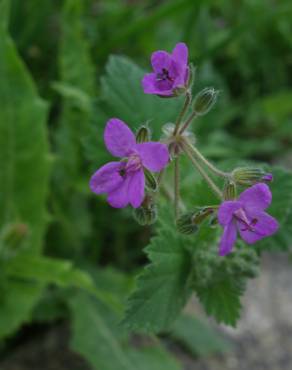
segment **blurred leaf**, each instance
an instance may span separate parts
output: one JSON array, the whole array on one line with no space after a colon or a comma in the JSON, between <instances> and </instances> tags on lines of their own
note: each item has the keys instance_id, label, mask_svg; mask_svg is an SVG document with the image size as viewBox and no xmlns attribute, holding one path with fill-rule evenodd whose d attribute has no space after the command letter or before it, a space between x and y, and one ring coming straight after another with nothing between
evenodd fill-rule
<instances>
[{"instance_id":1,"label":"blurred leaf","mask_svg":"<svg viewBox=\"0 0 292 370\"><path fill-rule=\"evenodd\" d=\"M192 266L190 254L186 249L184 243L192 239L179 235L170 221L166 222L160 220L160 225L156 236L151 240L150 244L145 250L151 262L144 270L137 280L137 287L129 298L125 318L123 323L128 329L146 332L159 332L167 329L180 312L191 292L189 282ZM168 211L168 220L171 219Z\"/></svg>"},{"instance_id":2,"label":"blurred leaf","mask_svg":"<svg viewBox=\"0 0 292 370\"><path fill-rule=\"evenodd\" d=\"M286 118L287 116L292 114L292 108L291 104L292 98L292 91L281 91L269 96L267 96L261 99L260 102L266 116L271 117L275 120L278 125L282 125L282 120Z\"/></svg>"},{"instance_id":3,"label":"blurred leaf","mask_svg":"<svg viewBox=\"0 0 292 370\"><path fill-rule=\"evenodd\" d=\"M1 0L0 3L0 27L1 27L5 30L7 29L9 17L10 5L10 0Z\"/></svg>"},{"instance_id":4,"label":"blurred leaf","mask_svg":"<svg viewBox=\"0 0 292 370\"><path fill-rule=\"evenodd\" d=\"M55 134L57 158L54 174L54 194L53 205L55 220L54 226L51 230L55 248L63 251L63 255L68 256L72 248L76 251L81 250L83 241L90 234L90 217L88 209L87 198L88 193L80 190L80 185L88 181L89 175L84 156L83 139L90 134L90 123L92 111L92 104L91 100L94 93L94 86L95 74L90 54L89 46L82 21L85 5L82 0L65 0L62 12L61 44L59 54L59 65L61 80L52 85L62 94L62 110L59 120L59 126Z\"/></svg>"},{"instance_id":5,"label":"blurred leaf","mask_svg":"<svg viewBox=\"0 0 292 370\"><path fill-rule=\"evenodd\" d=\"M193 355L206 356L214 353L223 352L227 351L230 347L229 343L218 333L209 325L193 316L187 314L183 314L177 319L171 329L170 333L171 337L183 344Z\"/></svg>"},{"instance_id":6,"label":"blurred leaf","mask_svg":"<svg viewBox=\"0 0 292 370\"><path fill-rule=\"evenodd\" d=\"M25 245L25 253L30 255L38 254L41 250L46 221L46 210L45 206L48 183L49 161L47 135L46 128L47 106L39 97L33 82L25 67L20 59L10 38L3 27L0 27L0 157L1 168L0 175L0 227L10 223L20 222L27 225L29 231ZM28 284L7 279L1 275L1 286L3 285L0 308L1 326L0 337L7 336L17 329L23 321L29 320L31 310L39 298L42 290L42 284ZM5 21L3 16L8 16L8 2L1 1L1 22Z\"/></svg>"},{"instance_id":7,"label":"blurred leaf","mask_svg":"<svg viewBox=\"0 0 292 370\"><path fill-rule=\"evenodd\" d=\"M6 280L1 282L0 314L0 339L4 338L12 334L18 329L20 325L31 320L31 313L40 296L43 289L43 285L29 282L25 283L21 281L13 280Z\"/></svg>"},{"instance_id":8,"label":"blurred leaf","mask_svg":"<svg viewBox=\"0 0 292 370\"><path fill-rule=\"evenodd\" d=\"M33 257L19 256L5 263L4 270L6 275L15 278L32 281L46 285L52 283L62 288L71 286L83 289L95 296L107 305L117 310L121 310L121 305L113 294L108 293L107 290L102 290L96 287L94 282L89 274L86 272L74 267L71 261L59 260L46 257Z\"/></svg>"},{"instance_id":9,"label":"blurred leaf","mask_svg":"<svg viewBox=\"0 0 292 370\"><path fill-rule=\"evenodd\" d=\"M0 226L8 223L19 222L25 223L29 229L28 249L32 253L40 250L46 219L45 203L47 194L49 163L48 147L46 126L47 106L38 96L34 84L18 56L11 40L4 30L0 28L0 98L0 161L1 165L0 178Z\"/></svg>"},{"instance_id":10,"label":"blurred leaf","mask_svg":"<svg viewBox=\"0 0 292 370\"><path fill-rule=\"evenodd\" d=\"M132 349L128 351L130 357L133 362L135 369L140 370L150 370L148 369L155 370L182 370L182 366L178 362L171 354L167 352L161 347L149 347L143 348L139 350L134 350Z\"/></svg>"},{"instance_id":11,"label":"blurred leaf","mask_svg":"<svg viewBox=\"0 0 292 370\"><path fill-rule=\"evenodd\" d=\"M73 86L67 85L69 84L58 82L56 82L52 84L52 86L56 91L66 99L68 99L74 105L78 108L86 112L90 112L91 108L91 101L89 96L83 91Z\"/></svg>"},{"instance_id":12,"label":"blurred leaf","mask_svg":"<svg viewBox=\"0 0 292 370\"><path fill-rule=\"evenodd\" d=\"M73 324L72 328L73 336L71 343L71 348L78 353L84 356L94 369L113 370L121 369L122 370L142 370L146 369L161 370L167 369L172 370L180 370L180 367L172 357L161 348L150 348L139 350L135 350L130 348L125 336L121 336L121 329L118 325L118 319L110 310L105 310L99 302L81 293L69 301L72 314Z\"/></svg>"}]
</instances>

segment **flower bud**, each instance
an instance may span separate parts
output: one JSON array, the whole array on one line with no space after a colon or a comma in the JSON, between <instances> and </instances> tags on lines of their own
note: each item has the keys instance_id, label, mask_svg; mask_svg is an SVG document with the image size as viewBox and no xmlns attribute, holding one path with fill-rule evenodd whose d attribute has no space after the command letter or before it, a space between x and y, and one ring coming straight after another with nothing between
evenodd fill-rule
<instances>
[{"instance_id":1,"label":"flower bud","mask_svg":"<svg viewBox=\"0 0 292 370\"><path fill-rule=\"evenodd\" d=\"M3 246L5 249L5 254L8 255L12 255L20 248L27 237L29 232L28 226L26 224L22 223L14 223L16 224L11 224L4 227L1 232L0 238L0 242Z\"/></svg>"},{"instance_id":2,"label":"flower bud","mask_svg":"<svg viewBox=\"0 0 292 370\"><path fill-rule=\"evenodd\" d=\"M273 180L273 176L271 173L267 173L262 169L260 168L244 167L243 168L239 168L235 169L232 173L232 176L235 182L240 185L252 185L258 182L269 182Z\"/></svg>"},{"instance_id":3,"label":"flower bud","mask_svg":"<svg viewBox=\"0 0 292 370\"><path fill-rule=\"evenodd\" d=\"M224 200L235 200L237 196L236 185L234 181L228 180L230 181L227 181L224 187L223 194Z\"/></svg>"},{"instance_id":4,"label":"flower bud","mask_svg":"<svg viewBox=\"0 0 292 370\"><path fill-rule=\"evenodd\" d=\"M150 225L156 222L157 218L157 207L152 197L148 194L146 194L145 198L141 206L140 207L133 210L133 214L134 218L137 222L138 223L143 226L148 225Z\"/></svg>"},{"instance_id":5,"label":"flower bud","mask_svg":"<svg viewBox=\"0 0 292 370\"><path fill-rule=\"evenodd\" d=\"M157 181L153 174L148 170L145 168L144 167L144 171L146 183L147 188L152 191L156 191L158 186Z\"/></svg>"},{"instance_id":6,"label":"flower bud","mask_svg":"<svg viewBox=\"0 0 292 370\"><path fill-rule=\"evenodd\" d=\"M184 214L178 218L176 222L177 228L180 233L189 235L190 234L194 233L198 230L198 226L194 223L193 216L194 216L194 212L187 212L189 213Z\"/></svg>"},{"instance_id":7,"label":"flower bud","mask_svg":"<svg viewBox=\"0 0 292 370\"><path fill-rule=\"evenodd\" d=\"M192 64L190 64L188 68L188 73L187 86L188 88L192 88L194 82L196 69L194 65Z\"/></svg>"},{"instance_id":8,"label":"flower bud","mask_svg":"<svg viewBox=\"0 0 292 370\"><path fill-rule=\"evenodd\" d=\"M149 128L146 126L141 126L138 130L136 136L136 142L138 143L142 143L150 141L151 137L151 133Z\"/></svg>"},{"instance_id":9,"label":"flower bud","mask_svg":"<svg viewBox=\"0 0 292 370\"><path fill-rule=\"evenodd\" d=\"M204 115L210 111L213 106L216 102L218 94L218 90L217 92L214 88L206 88L197 94L194 100L193 107L194 112L198 115Z\"/></svg>"},{"instance_id":10,"label":"flower bud","mask_svg":"<svg viewBox=\"0 0 292 370\"><path fill-rule=\"evenodd\" d=\"M178 231L184 234L190 234L195 233L198 229L199 224L203 222L206 218L214 212L213 208L211 207L197 207L195 211L186 213L179 217L177 221L177 225Z\"/></svg>"}]
</instances>

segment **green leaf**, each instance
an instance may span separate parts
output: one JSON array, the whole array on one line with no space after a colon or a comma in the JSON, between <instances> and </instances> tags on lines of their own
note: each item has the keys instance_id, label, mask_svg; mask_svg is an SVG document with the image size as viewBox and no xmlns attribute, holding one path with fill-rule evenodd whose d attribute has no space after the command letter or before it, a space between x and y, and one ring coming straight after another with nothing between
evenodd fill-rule
<instances>
[{"instance_id":1,"label":"green leaf","mask_svg":"<svg viewBox=\"0 0 292 370\"><path fill-rule=\"evenodd\" d=\"M145 332L159 332L168 328L180 312L191 292L189 283L192 267L191 253L186 249L186 243L190 244L191 239L180 235L172 224L168 220L168 224L164 221L160 219L160 225L156 236L152 239L150 244L145 250L151 263L147 266L137 280L137 288L129 298L128 305L124 321L124 325L130 329ZM167 219L171 220L173 216L167 211Z\"/></svg>"},{"instance_id":2,"label":"green leaf","mask_svg":"<svg viewBox=\"0 0 292 370\"><path fill-rule=\"evenodd\" d=\"M144 370L148 369L159 370L169 369L170 370L180 370L181 368L173 358L161 347L137 350L130 347L127 336L118 324L120 318L101 304L98 300L90 298L87 294L79 293L70 300L70 307L72 314L72 331L73 335L71 343L71 348L76 352L82 355L95 370L115 370Z\"/></svg>"},{"instance_id":3,"label":"green leaf","mask_svg":"<svg viewBox=\"0 0 292 370\"><path fill-rule=\"evenodd\" d=\"M0 27L4 28L2 29L7 29L8 22L9 22L10 4L10 0L0 0Z\"/></svg>"},{"instance_id":4,"label":"green leaf","mask_svg":"<svg viewBox=\"0 0 292 370\"><path fill-rule=\"evenodd\" d=\"M99 303L84 294L79 293L76 297L71 300L70 305L72 316L72 328L73 336L71 342L71 348L75 351L84 356L95 369L112 370L120 369L123 370L135 370L129 359L125 353L114 332L108 325L105 318L100 312ZM115 321L110 312L108 312L107 319L111 321Z\"/></svg>"},{"instance_id":5,"label":"green leaf","mask_svg":"<svg viewBox=\"0 0 292 370\"><path fill-rule=\"evenodd\" d=\"M46 257L30 256L17 256L17 257L6 262L3 268L5 274L11 278L16 278L43 284L44 286L48 284L54 284L61 288L70 287L75 287L83 289L100 299L103 302L116 310L121 310L121 305L115 297L106 290L102 290L96 287L96 286L90 275L86 272L74 267L71 261L61 260Z\"/></svg>"},{"instance_id":6,"label":"green leaf","mask_svg":"<svg viewBox=\"0 0 292 370\"><path fill-rule=\"evenodd\" d=\"M48 184L49 160L46 125L47 113L47 104L39 98L33 82L25 67L20 59L10 38L4 30L0 28L0 111L0 161L1 165L0 178L0 227L10 223L21 222L27 225L29 230L29 236L27 242L27 250L32 253L40 250L44 230L46 222L46 211L45 206Z\"/></svg>"},{"instance_id":7,"label":"green leaf","mask_svg":"<svg viewBox=\"0 0 292 370\"><path fill-rule=\"evenodd\" d=\"M19 328L19 326L25 322L31 321L31 313L40 296L43 289L43 285L29 282L25 283L21 281L6 279L8 280L1 280L1 285L0 289L1 293L0 306L0 338L4 338L10 335Z\"/></svg>"},{"instance_id":8,"label":"green leaf","mask_svg":"<svg viewBox=\"0 0 292 370\"><path fill-rule=\"evenodd\" d=\"M17 256L17 257L6 262L3 267L6 275L14 278L18 278L27 280L31 280L46 284L53 283L61 287L74 286L92 291L94 288L94 283L87 273L73 266L72 261L60 260L46 257L32 256Z\"/></svg>"},{"instance_id":9,"label":"green leaf","mask_svg":"<svg viewBox=\"0 0 292 370\"><path fill-rule=\"evenodd\" d=\"M161 347L148 347L138 350L134 350L132 349L128 351L130 357L134 364L136 370L141 370L150 370L148 369L155 370L182 370L182 367L174 357L173 357Z\"/></svg>"},{"instance_id":10,"label":"green leaf","mask_svg":"<svg viewBox=\"0 0 292 370\"><path fill-rule=\"evenodd\" d=\"M1 167L0 176L0 228L17 223L25 224L28 229L28 234L25 241L25 253L29 255L39 254L42 247L42 241L47 219L46 212L46 201L48 185L49 161L48 146L46 126L47 112L47 104L39 98L34 84L26 68L19 57L11 38L7 34L5 28L0 26L0 158ZM39 299L43 286L42 284L34 284L8 280L5 276L1 276L1 286L2 286L0 311L1 323L0 338L12 334L22 322L30 319L31 310ZM2 1L0 15L2 25L7 22L9 1Z\"/></svg>"},{"instance_id":11,"label":"green leaf","mask_svg":"<svg viewBox=\"0 0 292 370\"><path fill-rule=\"evenodd\" d=\"M229 343L218 333L209 325L193 316L186 314L182 314L175 322L171 329L170 333L171 337L178 341L183 345L194 355L204 356L209 355L215 353L227 351L229 348Z\"/></svg>"},{"instance_id":12,"label":"green leaf","mask_svg":"<svg viewBox=\"0 0 292 370\"><path fill-rule=\"evenodd\" d=\"M207 314L214 316L219 323L223 322L232 326L235 326L238 319L239 319L241 307L240 298L244 290L244 288L240 281L236 281L236 279L229 279L223 276L222 279L219 279L205 286L199 287L196 290L199 298L205 309Z\"/></svg>"},{"instance_id":13,"label":"green leaf","mask_svg":"<svg viewBox=\"0 0 292 370\"><path fill-rule=\"evenodd\" d=\"M144 94L141 84L141 80L146 72L125 57L115 56L111 56L106 67L106 74L102 79L102 99L104 102L101 107L107 111L111 117L118 117L123 120L134 129L139 127L140 124L150 120L149 126L154 132L156 136L161 133L161 129L163 124L174 121L182 103L181 98L164 99L157 96Z\"/></svg>"},{"instance_id":14,"label":"green leaf","mask_svg":"<svg viewBox=\"0 0 292 370\"><path fill-rule=\"evenodd\" d=\"M54 174L54 197L53 208L56 221L52 230L52 239L59 242L55 247L66 251L65 255L69 255L73 249L79 249L83 247L84 238L87 238L90 232L90 217L87 199L89 193L87 180L90 174L85 162L83 140L91 133L90 122L92 115L92 98L94 94L94 87L95 75L94 68L91 58L89 44L85 34L82 18L84 14L84 2L80 0L65 0L61 15L61 36L59 56L59 67L61 81L56 82L52 85L63 96L59 126L55 133L57 159Z\"/></svg>"}]
</instances>

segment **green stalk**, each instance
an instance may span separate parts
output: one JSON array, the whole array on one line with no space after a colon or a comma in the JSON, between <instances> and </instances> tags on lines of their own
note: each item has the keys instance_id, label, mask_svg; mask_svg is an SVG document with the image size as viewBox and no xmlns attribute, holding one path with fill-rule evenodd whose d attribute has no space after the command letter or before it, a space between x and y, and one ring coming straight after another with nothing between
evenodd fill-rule
<instances>
[{"instance_id":1,"label":"green stalk","mask_svg":"<svg viewBox=\"0 0 292 370\"><path fill-rule=\"evenodd\" d=\"M188 127L196 116L196 112L192 112L187 119L179 131L179 134L182 134Z\"/></svg>"},{"instance_id":2,"label":"green stalk","mask_svg":"<svg viewBox=\"0 0 292 370\"><path fill-rule=\"evenodd\" d=\"M179 215L179 159L177 156L174 160L174 196L175 214L175 218L177 219Z\"/></svg>"},{"instance_id":3,"label":"green stalk","mask_svg":"<svg viewBox=\"0 0 292 370\"><path fill-rule=\"evenodd\" d=\"M183 145L184 152L187 154L192 163L204 179L207 183L211 189L220 199L220 201L223 197L223 195L221 191L201 166L197 160L192 154L192 153L187 145Z\"/></svg>"},{"instance_id":4,"label":"green stalk","mask_svg":"<svg viewBox=\"0 0 292 370\"><path fill-rule=\"evenodd\" d=\"M180 112L177 118L175 125L175 127L173 135L175 136L177 133L181 122L191 102L191 94L188 90L186 93L184 104L181 111Z\"/></svg>"},{"instance_id":5,"label":"green stalk","mask_svg":"<svg viewBox=\"0 0 292 370\"><path fill-rule=\"evenodd\" d=\"M217 168L203 156L199 150L188 142L185 142L185 143L188 148L196 158L197 160L201 160L206 166L212 172L219 177L228 178L231 176L227 173L222 171Z\"/></svg>"}]
</instances>

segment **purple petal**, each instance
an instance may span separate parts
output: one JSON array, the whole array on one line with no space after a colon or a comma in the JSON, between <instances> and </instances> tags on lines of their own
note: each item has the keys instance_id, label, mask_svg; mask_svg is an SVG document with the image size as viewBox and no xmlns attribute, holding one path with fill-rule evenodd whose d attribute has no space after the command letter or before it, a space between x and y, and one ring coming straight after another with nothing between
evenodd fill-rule
<instances>
[{"instance_id":1,"label":"purple petal","mask_svg":"<svg viewBox=\"0 0 292 370\"><path fill-rule=\"evenodd\" d=\"M260 240L265 237L270 236L278 230L279 226L277 220L265 212L254 212L247 215L250 223L250 227L248 227L244 224L240 222L237 222L238 227L241 237L246 243L251 244L255 243L256 241Z\"/></svg>"},{"instance_id":2,"label":"purple petal","mask_svg":"<svg viewBox=\"0 0 292 370\"><path fill-rule=\"evenodd\" d=\"M143 166L149 170L154 172L158 172L162 170L167 164L169 160L169 155L168 150L166 145L156 142L149 142L136 145L136 150L140 156Z\"/></svg>"},{"instance_id":3,"label":"purple petal","mask_svg":"<svg viewBox=\"0 0 292 370\"><path fill-rule=\"evenodd\" d=\"M219 248L219 254L220 256L224 256L230 253L233 247L237 237L237 233L236 226L234 222L233 220L224 227L224 230L220 241Z\"/></svg>"},{"instance_id":4,"label":"purple petal","mask_svg":"<svg viewBox=\"0 0 292 370\"><path fill-rule=\"evenodd\" d=\"M107 123L104 134L104 138L105 144L109 152L114 156L119 157L123 157L128 156L134 146L136 142L134 134L124 122L116 118L111 118Z\"/></svg>"},{"instance_id":5,"label":"purple petal","mask_svg":"<svg viewBox=\"0 0 292 370\"><path fill-rule=\"evenodd\" d=\"M128 191L130 178L128 176L124 178L123 177L123 181L118 188L116 188L112 191L108 193L108 197L107 200L110 205L115 208L123 208L127 206L129 202Z\"/></svg>"},{"instance_id":6,"label":"purple petal","mask_svg":"<svg viewBox=\"0 0 292 370\"><path fill-rule=\"evenodd\" d=\"M271 173L265 173L267 174L262 177L262 181L269 182L273 181L273 174Z\"/></svg>"},{"instance_id":7,"label":"purple petal","mask_svg":"<svg viewBox=\"0 0 292 370\"><path fill-rule=\"evenodd\" d=\"M185 70L186 66L187 68L188 60L188 49L185 43L178 43L173 50L172 55L172 59Z\"/></svg>"},{"instance_id":8,"label":"purple petal","mask_svg":"<svg viewBox=\"0 0 292 370\"><path fill-rule=\"evenodd\" d=\"M128 195L130 204L135 208L141 207L140 206L143 201L145 193L144 191L145 185L145 178L143 170L142 169L140 170L135 172L130 175L128 190Z\"/></svg>"},{"instance_id":9,"label":"purple petal","mask_svg":"<svg viewBox=\"0 0 292 370\"><path fill-rule=\"evenodd\" d=\"M102 167L94 173L90 180L90 187L93 192L97 194L106 193L110 192L121 185L124 179L120 176L119 171L123 168L124 164L120 162L110 162Z\"/></svg>"},{"instance_id":10,"label":"purple petal","mask_svg":"<svg viewBox=\"0 0 292 370\"><path fill-rule=\"evenodd\" d=\"M151 62L153 69L155 73L158 73L162 71L162 69L164 69L168 70L170 66L171 62L171 58L170 54L165 51L157 51L153 53L151 57Z\"/></svg>"},{"instance_id":11,"label":"purple petal","mask_svg":"<svg viewBox=\"0 0 292 370\"><path fill-rule=\"evenodd\" d=\"M165 90L159 88L159 83L157 83L156 78L157 78L156 75L157 74L151 73L144 75L142 82L142 86L145 94L154 94L158 95L169 96L173 94L172 92L172 88Z\"/></svg>"},{"instance_id":12,"label":"purple petal","mask_svg":"<svg viewBox=\"0 0 292 370\"><path fill-rule=\"evenodd\" d=\"M232 221L233 215L234 212L241 208L242 204L240 202L236 201L224 201L220 206L218 212L218 219L219 223L223 226L227 225Z\"/></svg>"},{"instance_id":13,"label":"purple petal","mask_svg":"<svg viewBox=\"0 0 292 370\"><path fill-rule=\"evenodd\" d=\"M239 200L243 203L244 207L247 211L251 211L255 210L259 211L264 210L270 205L272 199L272 195L270 190L268 186L266 184L262 183L257 183L259 184L254 185L246 190L240 194Z\"/></svg>"}]
</instances>

